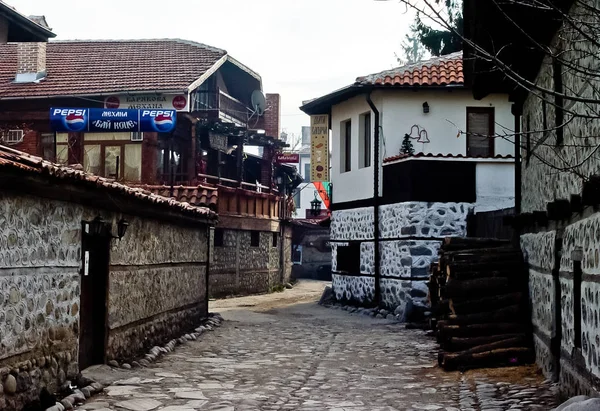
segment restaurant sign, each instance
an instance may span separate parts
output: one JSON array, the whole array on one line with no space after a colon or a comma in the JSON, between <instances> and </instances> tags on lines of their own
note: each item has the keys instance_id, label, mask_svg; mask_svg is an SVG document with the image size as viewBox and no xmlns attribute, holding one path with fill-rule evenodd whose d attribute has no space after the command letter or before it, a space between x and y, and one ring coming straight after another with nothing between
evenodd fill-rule
<instances>
[{"instance_id":1,"label":"restaurant sign","mask_svg":"<svg viewBox=\"0 0 600 411\"><path fill-rule=\"evenodd\" d=\"M153 94L125 95L108 96L104 99L104 108L111 109L164 109L182 111L188 111L188 100L186 96L182 94Z\"/></svg>"},{"instance_id":2,"label":"restaurant sign","mask_svg":"<svg viewBox=\"0 0 600 411\"><path fill-rule=\"evenodd\" d=\"M329 123L328 125L329 115L313 115L311 118L311 174L310 174L312 182L325 182L329 181Z\"/></svg>"},{"instance_id":3,"label":"restaurant sign","mask_svg":"<svg viewBox=\"0 0 600 411\"><path fill-rule=\"evenodd\" d=\"M295 163L299 163L300 161L300 157L298 153L277 153L275 157L275 163L278 164Z\"/></svg>"},{"instance_id":4,"label":"restaurant sign","mask_svg":"<svg viewBox=\"0 0 600 411\"><path fill-rule=\"evenodd\" d=\"M173 131L175 127L177 114L175 110L150 110L82 108L50 108L50 122L53 131L60 132L154 132L167 133Z\"/></svg>"}]
</instances>

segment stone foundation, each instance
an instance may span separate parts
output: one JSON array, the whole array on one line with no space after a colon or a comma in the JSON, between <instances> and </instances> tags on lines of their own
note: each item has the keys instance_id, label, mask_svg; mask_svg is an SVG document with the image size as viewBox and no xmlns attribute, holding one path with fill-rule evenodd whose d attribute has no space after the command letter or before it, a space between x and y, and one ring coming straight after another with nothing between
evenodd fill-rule
<instances>
[{"instance_id":1,"label":"stone foundation","mask_svg":"<svg viewBox=\"0 0 600 411\"><path fill-rule=\"evenodd\" d=\"M401 312L404 317L409 305L425 307L427 303L428 290L424 281L428 279L431 264L437 261L442 239L448 236L466 236L467 216L474 206L466 203L435 203L407 202L380 206L380 268L381 304L389 310ZM357 209L333 211L331 225L333 285L334 293L339 300L360 305L369 305L373 303L375 282L374 277L374 221L373 208L357 208ZM360 266L357 272L346 274L337 271L337 262L338 248L360 240Z\"/></svg>"},{"instance_id":2,"label":"stone foundation","mask_svg":"<svg viewBox=\"0 0 600 411\"><path fill-rule=\"evenodd\" d=\"M107 359L121 361L129 360L140 356L154 346L161 345L170 340L176 338L194 329L208 314L204 305L186 308L176 312L162 313L140 324L124 327L109 331L107 354Z\"/></svg>"},{"instance_id":3,"label":"stone foundation","mask_svg":"<svg viewBox=\"0 0 600 411\"><path fill-rule=\"evenodd\" d=\"M56 391L68 380L73 380L79 371L77 361L77 349L73 348L65 351L59 351L52 355L31 356L28 360L14 363L5 367L0 366L0 379L2 383L0 393L0 410L22 410L26 405L39 399L41 387L46 387L51 393Z\"/></svg>"}]
</instances>

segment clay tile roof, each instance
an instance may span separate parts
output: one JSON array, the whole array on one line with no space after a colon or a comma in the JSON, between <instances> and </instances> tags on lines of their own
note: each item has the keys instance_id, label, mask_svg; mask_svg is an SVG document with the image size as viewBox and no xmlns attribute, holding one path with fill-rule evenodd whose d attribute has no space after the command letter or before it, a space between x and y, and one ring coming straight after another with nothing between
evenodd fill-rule
<instances>
[{"instance_id":1,"label":"clay tile roof","mask_svg":"<svg viewBox=\"0 0 600 411\"><path fill-rule=\"evenodd\" d=\"M115 193L127 195L150 204L166 207L190 216L214 219L218 216L208 208L195 206L187 202L181 202L174 199L155 194L141 188L131 187L106 178L87 173L73 168L52 163L37 157L0 145L0 171L8 169L30 173L61 180L67 183L80 183L85 185L90 189L103 189Z\"/></svg>"},{"instance_id":2,"label":"clay tile roof","mask_svg":"<svg viewBox=\"0 0 600 411\"><path fill-rule=\"evenodd\" d=\"M416 86L435 86L464 85L462 52L456 52L444 56L436 57L431 59L408 65L357 78L356 85L377 85L397 87Z\"/></svg>"},{"instance_id":3,"label":"clay tile roof","mask_svg":"<svg viewBox=\"0 0 600 411\"><path fill-rule=\"evenodd\" d=\"M468 156L460 154L448 154L436 153L438 154L420 152L412 155L406 154L401 154L384 158L383 162L387 163L399 160L411 158L446 158L469 159L510 159L515 158L511 155L496 155L492 157L476 156Z\"/></svg>"},{"instance_id":4,"label":"clay tile roof","mask_svg":"<svg viewBox=\"0 0 600 411\"><path fill-rule=\"evenodd\" d=\"M185 202L198 207L207 207L214 211L217 209L218 195L218 189L219 188L199 185L197 186L177 186L173 187L173 193L172 197L178 201ZM171 187L163 185L144 185L139 187L157 195L165 197L171 197Z\"/></svg>"},{"instance_id":5,"label":"clay tile roof","mask_svg":"<svg viewBox=\"0 0 600 411\"><path fill-rule=\"evenodd\" d=\"M0 98L35 97L106 94L129 91L169 91L176 92L185 90L223 59L230 59L226 51L199 43L177 39L156 39L154 40L96 40L54 41L47 44L46 58L47 76L38 83L18 84L12 83L15 77L17 64L15 43L0 45Z\"/></svg>"}]
</instances>

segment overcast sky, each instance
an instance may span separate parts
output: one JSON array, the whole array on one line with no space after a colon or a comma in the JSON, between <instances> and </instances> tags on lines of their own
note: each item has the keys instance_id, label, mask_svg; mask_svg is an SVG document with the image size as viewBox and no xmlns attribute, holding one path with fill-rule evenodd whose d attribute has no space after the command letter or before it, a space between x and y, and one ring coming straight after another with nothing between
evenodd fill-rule
<instances>
[{"instance_id":1,"label":"overcast sky","mask_svg":"<svg viewBox=\"0 0 600 411\"><path fill-rule=\"evenodd\" d=\"M44 15L59 39L126 39L149 38L181 38L196 41L227 50L232 56L261 75L265 92L281 93L282 99L282 127L291 133L299 134L301 125L308 125L309 120L298 108L302 101L322 95L351 83L356 77L391 68L394 64L394 52L399 51L401 42L412 20L412 15L406 13L405 7L396 1L354 0L107 0L100 1L49 0L5 0L26 15Z\"/></svg>"}]
</instances>

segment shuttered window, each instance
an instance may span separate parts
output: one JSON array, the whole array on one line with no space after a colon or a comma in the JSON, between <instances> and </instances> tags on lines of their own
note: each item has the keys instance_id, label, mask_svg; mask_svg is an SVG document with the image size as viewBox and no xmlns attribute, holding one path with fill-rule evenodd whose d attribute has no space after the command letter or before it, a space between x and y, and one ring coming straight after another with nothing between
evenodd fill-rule
<instances>
[{"instance_id":1,"label":"shuttered window","mask_svg":"<svg viewBox=\"0 0 600 411\"><path fill-rule=\"evenodd\" d=\"M494 155L494 108L467 107L467 155L475 157L489 157Z\"/></svg>"}]
</instances>

